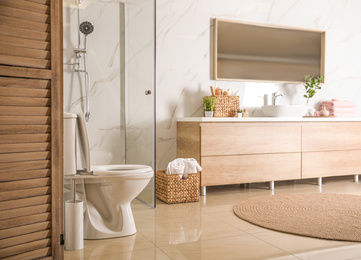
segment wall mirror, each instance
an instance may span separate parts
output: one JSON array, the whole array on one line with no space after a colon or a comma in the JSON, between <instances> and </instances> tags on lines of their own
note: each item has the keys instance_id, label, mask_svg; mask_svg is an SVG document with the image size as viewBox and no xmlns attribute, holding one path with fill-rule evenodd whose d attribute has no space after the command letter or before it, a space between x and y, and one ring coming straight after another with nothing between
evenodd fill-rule
<instances>
[{"instance_id":1,"label":"wall mirror","mask_svg":"<svg viewBox=\"0 0 361 260\"><path fill-rule=\"evenodd\" d=\"M304 82L305 75L321 76L324 75L325 37L325 31L310 30L287 27L276 27L267 25L253 24L236 21L216 18L214 21L214 69L213 74L215 80L227 80L231 81L244 80L255 81L298 82Z\"/></svg>"}]
</instances>

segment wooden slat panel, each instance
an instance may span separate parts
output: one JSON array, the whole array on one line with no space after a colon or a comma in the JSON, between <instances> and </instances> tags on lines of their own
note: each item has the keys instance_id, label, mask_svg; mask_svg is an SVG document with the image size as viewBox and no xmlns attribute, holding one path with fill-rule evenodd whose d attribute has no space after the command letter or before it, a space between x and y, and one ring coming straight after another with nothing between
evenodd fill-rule
<instances>
[{"instance_id":1,"label":"wooden slat panel","mask_svg":"<svg viewBox=\"0 0 361 260\"><path fill-rule=\"evenodd\" d=\"M6 201L0 202L0 210L7 210L24 207L35 206L35 205L50 204L51 202L51 197L50 195L46 195L44 196L40 196L28 198L13 200ZM0 214L1 216L1 212Z\"/></svg>"},{"instance_id":2,"label":"wooden slat panel","mask_svg":"<svg viewBox=\"0 0 361 260\"><path fill-rule=\"evenodd\" d=\"M257 124L235 123L201 123L201 150L202 156L221 155L254 154L273 153L296 152L301 152L301 126L296 124L273 124L261 123Z\"/></svg>"},{"instance_id":3,"label":"wooden slat panel","mask_svg":"<svg viewBox=\"0 0 361 260\"><path fill-rule=\"evenodd\" d=\"M23 217L14 218L2 220L0 220L0 229L6 229L20 226L37 223L51 220L51 213L47 212L48 213L43 213L29 216Z\"/></svg>"},{"instance_id":4,"label":"wooden slat panel","mask_svg":"<svg viewBox=\"0 0 361 260\"><path fill-rule=\"evenodd\" d=\"M17 28L4 25L0 24L0 35L9 36L25 39L36 40L44 42L49 42L50 40L50 34L46 32L42 32L25 29L21 28Z\"/></svg>"},{"instance_id":5,"label":"wooden slat panel","mask_svg":"<svg viewBox=\"0 0 361 260\"><path fill-rule=\"evenodd\" d=\"M17 181L6 182L0 183L0 190L1 192L14 190L18 190L27 189L45 186L49 186L51 182L50 178L38 178L36 179L29 179L25 180Z\"/></svg>"},{"instance_id":6,"label":"wooden slat panel","mask_svg":"<svg viewBox=\"0 0 361 260\"><path fill-rule=\"evenodd\" d=\"M357 150L361 149L361 122L348 123L342 122L344 123L331 122L333 123L322 123L304 124L302 127L302 151L306 152L317 151L325 151L348 150Z\"/></svg>"},{"instance_id":7,"label":"wooden slat panel","mask_svg":"<svg viewBox=\"0 0 361 260\"><path fill-rule=\"evenodd\" d=\"M336 151L316 152L312 152L302 153L302 178L306 178L327 177L332 176L353 175L361 173L361 150L352 150L348 151Z\"/></svg>"},{"instance_id":8,"label":"wooden slat panel","mask_svg":"<svg viewBox=\"0 0 361 260\"><path fill-rule=\"evenodd\" d=\"M16 46L20 47L36 49L41 50L49 50L50 48L50 43L48 42L36 40L31 40L24 38L13 37L11 36L0 35L0 41L3 45Z\"/></svg>"},{"instance_id":9,"label":"wooden slat panel","mask_svg":"<svg viewBox=\"0 0 361 260\"><path fill-rule=\"evenodd\" d=\"M4 77L0 77L0 86L5 86L13 88L17 87L18 88L25 88L50 89L50 80L42 80L23 78L18 78Z\"/></svg>"},{"instance_id":10,"label":"wooden slat panel","mask_svg":"<svg viewBox=\"0 0 361 260\"><path fill-rule=\"evenodd\" d=\"M0 181L12 181L19 180L30 179L39 178L50 177L50 169L42 169L40 170L23 171L11 172L10 173L6 172L0 173Z\"/></svg>"},{"instance_id":11,"label":"wooden slat panel","mask_svg":"<svg viewBox=\"0 0 361 260\"><path fill-rule=\"evenodd\" d=\"M41 143L30 143L10 144L2 144L0 147L0 154L3 153L7 153L24 152L43 151L49 151L50 149L50 143L48 142L45 142Z\"/></svg>"},{"instance_id":12,"label":"wooden slat panel","mask_svg":"<svg viewBox=\"0 0 361 260\"><path fill-rule=\"evenodd\" d=\"M27 162L7 163L0 163L0 173L3 172L17 171L37 169L43 169L50 168L50 162L49 160L45 160L43 161L31 161Z\"/></svg>"},{"instance_id":13,"label":"wooden slat panel","mask_svg":"<svg viewBox=\"0 0 361 260\"><path fill-rule=\"evenodd\" d=\"M43 152L34 152L20 153L16 153L2 154L0 158L0 163L7 163L16 162L27 161L42 160L46 160L50 159L50 153L49 151L45 151Z\"/></svg>"},{"instance_id":14,"label":"wooden slat panel","mask_svg":"<svg viewBox=\"0 0 361 260\"><path fill-rule=\"evenodd\" d=\"M49 116L0 116L0 125L13 125L17 124L22 125L49 124L51 123L51 117Z\"/></svg>"},{"instance_id":15,"label":"wooden slat panel","mask_svg":"<svg viewBox=\"0 0 361 260\"><path fill-rule=\"evenodd\" d=\"M46 222L37 223L23 226L7 229L0 230L0 239L4 239L17 236L39 231L47 230L51 228L51 223L50 221L46 221Z\"/></svg>"},{"instance_id":16,"label":"wooden slat panel","mask_svg":"<svg viewBox=\"0 0 361 260\"><path fill-rule=\"evenodd\" d=\"M49 5L50 4L50 0L27 0L25 1L37 3L45 5Z\"/></svg>"},{"instance_id":17,"label":"wooden slat panel","mask_svg":"<svg viewBox=\"0 0 361 260\"><path fill-rule=\"evenodd\" d=\"M37 196L41 195L50 194L51 192L51 187L49 186L46 186L42 187L29 189L23 190L20 194L18 190L5 192L0 192L0 201L15 199L24 198L33 196ZM1 225L0 228L1 230Z\"/></svg>"},{"instance_id":18,"label":"wooden slat panel","mask_svg":"<svg viewBox=\"0 0 361 260\"><path fill-rule=\"evenodd\" d=\"M30 143L45 142L49 142L51 137L50 134L19 134L15 135L0 135L0 144L4 144L9 143L7 144L18 143Z\"/></svg>"},{"instance_id":19,"label":"wooden slat panel","mask_svg":"<svg viewBox=\"0 0 361 260\"><path fill-rule=\"evenodd\" d=\"M285 153L283 154L272 154L250 155L228 156L218 156L202 157L202 167L201 186L207 186L229 184L242 183L257 182L270 181L285 180L300 179L301 175L301 153Z\"/></svg>"},{"instance_id":20,"label":"wooden slat panel","mask_svg":"<svg viewBox=\"0 0 361 260\"><path fill-rule=\"evenodd\" d=\"M2 6L2 8L0 8L0 15L4 15L4 16L17 18L32 22L47 23L48 25L49 21L49 15L47 14L40 13L22 9L6 6Z\"/></svg>"},{"instance_id":21,"label":"wooden slat panel","mask_svg":"<svg viewBox=\"0 0 361 260\"><path fill-rule=\"evenodd\" d=\"M50 31L50 27L49 24L41 22L32 21L28 20L24 20L19 18L6 16L0 14L0 20L1 20L3 24L5 24L9 26L27 29L31 28L31 30L33 30L43 32L48 32Z\"/></svg>"},{"instance_id":22,"label":"wooden slat panel","mask_svg":"<svg viewBox=\"0 0 361 260\"><path fill-rule=\"evenodd\" d=\"M31 58L40 59L45 59L49 60L50 56L50 52L48 51L40 50L36 49L32 49L20 47L11 46L0 44L0 54L3 54L13 56L27 57Z\"/></svg>"},{"instance_id":23,"label":"wooden slat panel","mask_svg":"<svg viewBox=\"0 0 361 260\"><path fill-rule=\"evenodd\" d=\"M38 89L24 88L4 87L0 87L0 96L20 97L31 97L46 98L50 97L50 90L48 89Z\"/></svg>"},{"instance_id":24,"label":"wooden slat panel","mask_svg":"<svg viewBox=\"0 0 361 260\"><path fill-rule=\"evenodd\" d=\"M50 66L50 61L48 60L37 59L31 58L21 57L6 55L0 55L0 64L7 65L24 67L39 68L44 68L42 69L49 68Z\"/></svg>"},{"instance_id":25,"label":"wooden slat panel","mask_svg":"<svg viewBox=\"0 0 361 260\"><path fill-rule=\"evenodd\" d=\"M17 245L31 242L32 241L44 239L52 237L51 236L51 230L43 230L45 231L40 231L29 234L24 235L16 237L6 239L2 240L0 245L0 249Z\"/></svg>"},{"instance_id":26,"label":"wooden slat panel","mask_svg":"<svg viewBox=\"0 0 361 260\"><path fill-rule=\"evenodd\" d=\"M49 70L40 69L24 68L4 66L0 65L0 75L5 76L19 77L23 77L41 79L50 79L51 77L51 71Z\"/></svg>"},{"instance_id":27,"label":"wooden slat panel","mask_svg":"<svg viewBox=\"0 0 361 260\"><path fill-rule=\"evenodd\" d=\"M6 260L30 260L35 259L50 260L54 260L54 258L48 255L52 255L52 252L51 247L47 247L45 248L39 249L27 252L22 254L18 254L13 256L7 257ZM60 257L59 259L61 259Z\"/></svg>"},{"instance_id":28,"label":"wooden slat panel","mask_svg":"<svg viewBox=\"0 0 361 260\"><path fill-rule=\"evenodd\" d=\"M0 212L0 220L11 219L16 218L33 215L40 214L46 212L50 212L51 210L51 204L46 204L42 205L39 205L27 207L19 208L18 209L4 210Z\"/></svg>"},{"instance_id":29,"label":"wooden slat panel","mask_svg":"<svg viewBox=\"0 0 361 260\"><path fill-rule=\"evenodd\" d=\"M1 5L12 7L25 10L31 11L44 14L49 14L49 6L44 5L26 1L20 0L15 1L13 0L1 0Z\"/></svg>"},{"instance_id":30,"label":"wooden slat panel","mask_svg":"<svg viewBox=\"0 0 361 260\"><path fill-rule=\"evenodd\" d=\"M0 15L5 15L3 16L18 18L24 20L26 21L24 22L32 22L45 23L49 24L49 15L31 11L26 10L7 6L2 6L2 8L0 8Z\"/></svg>"},{"instance_id":31,"label":"wooden slat panel","mask_svg":"<svg viewBox=\"0 0 361 260\"><path fill-rule=\"evenodd\" d=\"M0 256L2 257L6 257L14 255L18 255L26 252L31 251L42 248L45 248L51 245L51 239L42 239L44 240L39 240L32 242L7 248L1 249L0 250Z\"/></svg>"},{"instance_id":32,"label":"wooden slat panel","mask_svg":"<svg viewBox=\"0 0 361 260\"><path fill-rule=\"evenodd\" d=\"M0 0L0 76L0 107L0 181L0 230L12 232L10 236L0 242L0 258L5 256L9 259L32 259L36 258L53 259L63 259L63 247L60 243L60 235L63 231L62 210L62 82L62 0L35 0L23 1ZM26 82L16 82L8 77L39 79L50 79L46 83L32 86ZM40 226L34 226L46 221L46 230L39 230ZM41 149L32 153L31 149Z\"/></svg>"},{"instance_id":33,"label":"wooden slat panel","mask_svg":"<svg viewBox=\"0 0 361 260\"><path fill-rule=\"evenodd\" d=\"M24 115L33 116L49 116L50 114L50 108L48 107L24 107L6 106L0 106L0 114L4 116L11 116L9 115L18 116L26 116Z\"/></svg>"},{"instance_id":34,"label":"wooden slat panel","mask_svg":"<svg viewBox=\"0 0 361 260\"><path fill-rule=\"evenodd\" d=\"M50 106L50 98L37 98L17 97L1 97L0 95L0 104L4 105L5 106L31 106L35 107L37 106L39 107Z\"/></svg>"},{"instance_id":35,"label":"wooden slat panel","mask_svg":"<svg viewBox=\"0 0 361 260\"><path fill-rule=\"evenodd\" d=\"M50 133L50 125L0 125L0 134L33 134ZM1 147L0 149L1 151Z\"/></svg>"}]
</instances>

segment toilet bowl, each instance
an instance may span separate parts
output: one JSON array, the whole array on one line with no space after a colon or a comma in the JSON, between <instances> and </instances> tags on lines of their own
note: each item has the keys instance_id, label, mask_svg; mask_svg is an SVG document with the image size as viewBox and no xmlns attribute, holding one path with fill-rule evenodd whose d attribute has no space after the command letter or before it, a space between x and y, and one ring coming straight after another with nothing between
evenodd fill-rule
<instances>
[{"instance_id":1,"label":"toilet bowl","mask_svg":"<svg viewBox=\"0 0 361 260\"><path fill-rule=\"evenodd\" d=\"M75 115L67 113L64 117L64 125L75 125L67 123L67 120L77 120L79 144L80 144L79 151L82 158L82 162L84 169L81 173L75 175L68 172L64 175L66 179L80 179L83 181L78 181L76 187L77 194L84 202L84 239L100 239L116 237L128 236L136 233L136 228L130 204L133 199L146 187L150 180L154 175L154 171L150 166L144 165L103 165L91 166L89 144L86 128L84 115L80 107L78 107ZM68 145L64 147L64 165L69 162L73 162L76 155L75 147ZM66 136L74 133L73 129L64 128L64 139L70 139Z\"/></svg>"}]
</instances>

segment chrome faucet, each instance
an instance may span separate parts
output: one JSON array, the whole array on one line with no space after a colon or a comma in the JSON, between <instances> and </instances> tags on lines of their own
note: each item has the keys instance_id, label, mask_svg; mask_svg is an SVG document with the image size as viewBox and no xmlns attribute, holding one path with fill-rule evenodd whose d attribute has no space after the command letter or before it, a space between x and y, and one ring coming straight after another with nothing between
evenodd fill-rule
<instances>
[{"instance_id":1,"label":"chrome faucet","mask_svg":"<svg viewBox=\"0 0 361 260\"><path fill-rule=\"evenodd\" d=\"M275 106L276 105L276 101L277 97L281 96L285 96L284 95L283 93L279 93L278 95L278 92L274 92L273 94L272 92L272 105Z\"/></svg>"}]
</instances>

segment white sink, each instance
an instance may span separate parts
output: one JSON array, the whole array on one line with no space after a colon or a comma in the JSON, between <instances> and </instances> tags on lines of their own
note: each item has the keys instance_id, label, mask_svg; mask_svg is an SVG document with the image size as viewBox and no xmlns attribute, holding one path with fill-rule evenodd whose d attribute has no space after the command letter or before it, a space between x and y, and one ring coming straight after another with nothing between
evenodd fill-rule
<instances>
[{"instance_id":1,"label":"white sink","mask_svg":"<svg viewBox=\"0 0 361 260\"><path fill-rule=\"evenodd\" d=\"M263 113L265 116L274 117L300 117L305 116L307 112L307 108L306 106L288 105L276 105L272 106L262 106L261 109Z\"/></svg>"}]
</instances>

